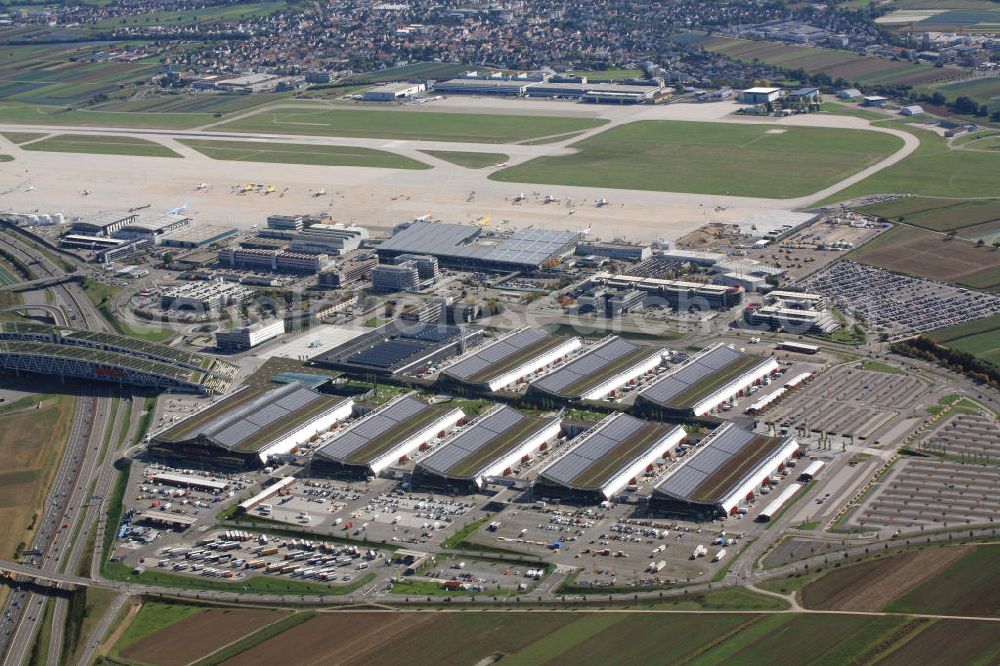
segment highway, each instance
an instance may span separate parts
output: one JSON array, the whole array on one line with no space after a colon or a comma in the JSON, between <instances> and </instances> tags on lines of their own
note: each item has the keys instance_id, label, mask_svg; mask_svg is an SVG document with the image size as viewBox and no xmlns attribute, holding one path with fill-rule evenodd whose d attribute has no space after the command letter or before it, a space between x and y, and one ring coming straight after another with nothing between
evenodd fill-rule
<instances>
[{"instance_id":1,"label":"highway","mask_svg":"<svg viewBox=\"0 0 1000 666\"><path fill-rule=\"evenodd\" d=\"M74 420L64 454L47 497L30 550L39 554L25 559L47 571L76 568L83 553L71 543L75 533L85 540L88 530L84 524L75 532L79 520L83 519L86 489L97 472L98 450L108 424L112 399L96 392L78 396ZM33 278L31 284L48 284L53 298L52 306L64 312L63 320L91 330L106 331L110 328L77 283L68 281L63 269L12 231L0 234L0 242L5 250L29 268ZM27 660L48 600L55 604L53 627L60 627L68 606L66 598L19 588L10 595L5 605L0 643L0 653L5 654L4 663L20 664ZM62 631L52 631L51 648L57 649L52 659L58 659L62 645Z\"/></svg>"}]
</instances>

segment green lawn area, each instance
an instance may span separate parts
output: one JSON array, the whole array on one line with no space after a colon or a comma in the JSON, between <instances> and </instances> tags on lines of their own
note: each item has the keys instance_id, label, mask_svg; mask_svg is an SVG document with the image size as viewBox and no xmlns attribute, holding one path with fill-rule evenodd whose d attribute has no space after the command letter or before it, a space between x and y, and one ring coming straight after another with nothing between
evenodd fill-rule
<instances>
[{"instance_id":1,"label":"green lawn area","mask_svg":"<svg viewBox=\"0 0 1000 666\"><path fill-rule=\"evenodd\" d=\"M821 104L821 111L827 113L834 115L843 115L856 117L871 121L885 120L888 116L882 113L866 110L855 105L850 105L834 102L825 102Z\"/></svg>"},{"instance_id":2,"label":"green lawn area","mask_svg":"<svg viewBox=\"0 0 1000 666\"><path fill-rule=\"evenodd\" d=\"M138 641L186 618L201 612L202 608L177 604L168 604L150 601L145 603L124 631L115 646L117 652Z\"/></svg>"},{"instance_id":3,"label":"green lawn area","mask_svg":"<svg viewBox=\"0 0 1000 666\"><path fill-rule=\"evenodd\" d=\"M606 120L569 118L550 116L528 116L407 111L335 109L280 109L260 113L219 125L215 129L222 131L327 136L367 137L409 140L448 141L480 143L508 143L556 134L588 129L605 124Z\"/></svg>"},{"instance_id":4,"label":"green lawn area","mask_svg":"<svg viewBox=\"0 0 1000 666\"><path fill-rule=\"evenodd\" d=\"M43 133L23 132L3 132L2 135L11 142L16 144L20 144L39 139L40 139L48 135Z\"/></svg>"},{"instance_id":5,"label":"green lawn area","mask_svg":"<svg viewBox=\"0 0 1000 666\"><path fill-rule=\"evenodd\" d=\"M148 140L124 136L60 134L23 146L23 150L35 151L78 153L156 157L166 157L178 158L182 156L167 147Z\"/></svg>"},{"instance_id":6,"label":"green lawn area","mask_svg":"<svg viewBox=\"0 0 1000 666\"><path fill-rule=\"evenodd\" d=\"M643 71L639 69L609 69L607 70L580 70L569 72L568 76L586 76L589 83L613 81L620 81L631 78L643 78Z\"/></svg>"},{"instance_id":7,"label":"green lawn area","mask_svg":"<svg viewBox=\"0 0 1000 666\"><path fill-rule=\"evenodd\" d=\"M479 169L493 166L505 162L509 159L508 155L500 153L486 153L455 151L442 151L424 150L419 152L421 152L455 164L461 166L472 169Z\"/></svg>"},{"instance_id":8,"label":"green lawn area","mask_svg":"<svg viewBox=\"0 0 1000 666\"><path fill-rule=\"evenodd\" d=\"M984 318L931 332L928 336L953 349L966 352L996 365L1000 365L1000 314Z\"/></svg>"},{"instance_id":9,"label":"green lawn area","mask_svg":"<svg viewBox=\"0 0 1000 666\"><path fill-rule=\"evenodd\" d=\"M885 373L905 375L906 373L902 369L879 362L875 361L866 360L862 362L862 368L866 370Z\"/></svg>"},{"instance_id":10,"label":"green lawn area","mask_svg":"<svg viewBox=\"0 0 1000 666\"><path fill-rule=\"evenodd\" d=\"M107 112L75 109L67 110L65 107L14 103L0 103L0 122L13 124L56 125L96 127L148 128L171 129L187 129L212 122L214 119L212 113L151 113Z\"/></svg>"},{"instance_id":11,"label":"green lawn area","mask_svg":"<svg viewBox=\"0 0 1000 666\"><path fill-rule=\"evenodd\" d=\"M828 204L873 194L888 193L910 194L927 197L977 198L997 196L1000 183L1000 154L981 151L948 150L945 139L930 131L918 129L904 122L892 121L891 126L911 132L920 139L920 146L907 158L834 195L819 205Z\"/></svg>"},{"instance_id":12,"label":"green lawn area","mask_svg":"<svg viewBox=\"0 0 1000 666\"><path fill-rule=\"evenodd\" d=\"M351 166L402 169L430 169L430 166L404 156L384 151L360 147L338 146L329 146L264 142L198 140L184 139L179 141L215 160L315 165L328 166Z\"/></svg>"},{"instance_id":13,"label":"green lawn area","mask_svg":"<svg viewBox=\"0 0 1000 666\"><path fill-rule=\"evenodd\" d=\"M911 197L862 207L860 211L896 221L901 219L909 224L934 231L960 231L959 235L975 239L996 225L1000 218L1000 199L960 200L945 198Z\"/></svg>"},{"instance_id":14,"label":"green lawn area","mask_svg":"<svg viewBox=\"0 0 1000 666\"><path fill-rule=\"evenodd\" d=\"M9 162L14 160L15 159L11 156L6 154L0 154L0 162Z\"/></svg>"},{"instance_id":15,"label":"green lawn area","mask_svg":"<svg viewBox=\"0 0 1000 666\"><path fill-rule=\"evenodd\" d=\"M891 154L901 146L900 140L892 136L859 130L669 121L642 121L619 126L574 144L577 154L558 157L542 157L492 174L489 178L500 181L763 197L786 198L807 195L839 181Z\"/></svg>"}]
</instances>

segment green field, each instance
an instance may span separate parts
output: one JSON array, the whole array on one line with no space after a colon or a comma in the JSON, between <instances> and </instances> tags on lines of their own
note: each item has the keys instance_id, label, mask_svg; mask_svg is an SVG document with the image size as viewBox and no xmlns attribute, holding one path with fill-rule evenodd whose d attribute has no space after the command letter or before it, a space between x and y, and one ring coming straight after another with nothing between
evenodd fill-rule
<instances>
[{"instance_id":1,"label":"green field","mask_svg":"<svg viewBox=\"0 0 1000 666\"><path fill-rule=\"evenodd\" d=\"M421 152L457 165L472 169L478 169L495 166L508 160L510 156L500 153L487 153L452 151L444 151L422 150Z\"/></svg>"},{"instance_id":2,"label":"green field","mask_svg":"<svg viewBox=\"0 0 1000 666\"><path fill-rule=\"evenodd\" d=\"M916 612L947 615L971 616L980 615L997 617L1000 613L1000 548L993 546L968 547L968 552L951 565L911 591L887 605L886 610L898 612Z\"/></svg>"},{"instance_id":3,"label":"green field","mask_svg":"<svg viewBox=\"0 0 1000 666\"><path fill-rule=\"evenodd\" d=\"M48 135L43 133L21 132L5 132L2 133L4 137L13 143L17 144L21 144L43 138Z\"/></svg>"},{"instance_id":4,"label":"green field","mask_svg":"<svg viewBox=\"0 0 1000 666\"><path fill-rule=\"evenodd\" d=\"M429 62L422 62L360 74L350 77L349 82L364 83L377 83L407 80L432 79L445 79L452 78L470 68L466 65L451 63Z\"/></svg>"},{"instance_id":5,"label":"green field","mask_svg":"<svg viewBox=\"0 0 1000 666\"><path fill-rule=\"evenodd\" d=\"M287 7L287 2L256 2L252 3L224 4L183 11L165 12L156 12L114 19L88 26L98 30L134 26L170 25L175 26L197 24L205 26L215 23L233 22L272 14Z\"/></svg>"},{"instance_id":6,"label":"green field","mask_svg":"<svg viewBox=\"0 0 1000 666\"><path fill-rule=\"evenodd\" d=\"M0 154L0 162L9 162L14 160L15 159L11 156L6 154Z\"/></svg>"},{"instance_id":7,"label":"green field","mask_svg":"<svg viewBox=\"0 0 1000 666\"><path fill-rule=\"evenodd\" d=\"M903 663L939 664L958 663L990 663L997 652L997 626L982 621L962 622L918 620L900 616L818 615L731 613L710 614L676 613L667 615L637 611L587 612L562 611L540 612L369 613L346 611L314 614L300 621L281 622L285 629L262 640L259 634L224 652L230 665L301 661L355 665L464 664L503 663L510 666L640 664L826 664L875 663L898 650L909 650L913 641L924 647L925 655ZM161 644L177 634L177 621L163 613L168 629L146 634L147 642ZM114 648L111 655L120 656L123 647L136 644L130 626ZM920 636L931 630L936 640L928 644ZM964 643L959 649L946 647L953 641ZM962 654L961 661L947 661L952 654ZM140 631L145 631L150 621L144 617ZM201 642L200 649L209 650L212 644ZM961 639L967 632L972 639L967 644Z\"/></svg>"},{"instance_id":8,"label":"green field","mask_svg":"<svg viewBox=\"0 0 1000 666\"><path fill-rule=\"evenodd\" d=\"M964 96L969 97L980 104L986 104L991 112L1000 109L1000 78L994 77L984 77L969 80L919 88L918 92L929 94L940 92L952 103L957 97ZM1000 23L1000 12L997 11L998 23Z\"/></svg>"},{"instance_id":9,"label":"green field","mask_svg":"<svg viewBox=\"0 0 1000 666\"><path fill-rule=\"evenodd\" d=\"M976 240L985 226L1000 220L1000 199L989 199L968 201L934 198L913 197L862 207L859 211L897 221L902 220L909 224L930 230L942 232L957 231L960 236Z\"/></svg>"},{"instance_id":10,"label":"green field","mask_svg":"<svg viewBox=\"0 0 1000 666\"><path fill-rule=\"evenodd\" d=\"M175 93L173 94L144 97L139 99L127 99L115 100L93 107L93 111L108 112L153 113L189 113L222 114L240 112L268 103L286 100L291 93L266 93L244 94L233 93L193 94Z\"/></svg>"},{"instance_id":11,"label":"green field","mask_svg":"<svg viewBox=\"0 0 1000 666\"><path fill-rule=\"evenodd\" d=\"M266 142L195 140L181 139L180 142L216 160L314 165L325 166L350 166L398 169L430 169L430 166L404 156L380 150L359 147L337 146L327 146Z\"/></svg>"},{"instance_id":12,"label":"green field","mask_svg":"<svg viewBox=\"0 0 1000 666\"><path fill-rule=\"evenodd\" d=\"M866 84L915 85L950 79L962 75L962 69L942 68L879 57L859 55L851 51L797 46L776 42L738 39L697 34L692 37L684 37L685 42L693 42L709 51L720 53L732 59L747 63L758 62L786 69L803 69L809 74L824 73L835 79L842 78L848 81Z\"/></svg>"},{"instance_id":13,"label":"green field","mask_svg":"<svg viewBox=\"0 0 1000 666\"><path fill-rule=\"evenodd\" d=\"M31 151L59 152L135 156L180 158L177 153L165 146L148 140L124 136L60 134L25 145L22 150Z\"/></svg>"},{"instance_id":14,"label":"green field","mask_svg":"<svg viewBox=\"0 0 1000 666\"><path fill-rule=\"evenodd\" d=\"M603 120L555 117L551 116L527 116L376 110L278 109L259 113L220 125L214 128L221 131L288 134L318 136L339 136L481 143L506 143L597 127L608 122Z\"/></svg>"},{"instance_id":15,"label":"green field","mask_svg":"<svg viewBox=\"0 0 1000 666\"><path fill-rule=\"evenodd\" d=\"M969 353L981 359L994 364L1000 366L1000 315L995 315L955 326L934 331L927 335L950 348Z\"/></svg>"},{"instance_id":16,"label":"green field","mask_svg":"<svg viewBox=\"0 0 1000 666\"><path fill-rule=\"evenodd\" d=\"M491 179L507 182L535 183L761 197L788 198L807 195L829 186L886 157L901 146L900 140L892 136L860 130L835 129L670 121L642 121L622 125L571 145L580 152L567 156L538 158L491 175Z\"/></svg>"},{"instance_id":17,"label":"green field","mask_svg":"<svg viewBox=\"0 0 1000 666\"><path fill-rule=\"evenodd\" d=\"M152 113L110 112L75 109L68 109L61 107L29 104L7 103L0 103L0 123L15 124L74 126L89 127L105 127L169 129L188 129L212 122L214 117L209 113Z\"/></svg>"},{"instance_id":18,"label":"green field","mask_svg":"<svg viewBox=\"0 0 1000 666\"><path fill-rule=\"evenodd\" d=\"M621 81L625 79L638 78L642 78L644 74L642 70L638 69L610 69L606 70L578 70L569 72L568 76L585 76L590 83L598 82Z\"/></svg>"},{"instance_id":19,"label":"green field","mask_svg":"<svg viewBox=\"0 0 1000 666\"><path fill-rule=\"evenodd\" d=\"M149 601L142 604L142 608L131 621L117 642L115 648L120 650L150 635L166 629L171 625L202 611L199 607L189 606L178 604L167 604Z\"/></svg>"},{"instance_id":20,"label":"green field","mask_svg":"<svg viewBox=\"0 0 1000 666\"><path fill-rule=\"evenodd\" d=\"M888 193L911 194L926 197L969 198L996 197L1000 191L1000 153L953 150L949 150L945 139L931 131L923 130L899 121L882 124L911 132L920 139L920 146L907 158L834 195L818 205L833 203L873 194Z\"/></svg>"}]
</instances>

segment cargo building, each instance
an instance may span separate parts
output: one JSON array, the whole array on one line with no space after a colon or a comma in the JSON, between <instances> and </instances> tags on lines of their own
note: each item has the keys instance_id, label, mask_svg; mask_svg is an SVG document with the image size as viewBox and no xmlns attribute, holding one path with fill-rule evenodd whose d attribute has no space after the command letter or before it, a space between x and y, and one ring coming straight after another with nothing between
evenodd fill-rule
<instances>
[{"instance_id":1,"label":"cargo building","mask_svg":"<svg viewBox=\"0 0 1000 666\"><path fill-rule=\"evenodd\" d=\"M620 389L643 375L651 373L662 364L665 350L637 345L617 336L610 336L595 344L584 353L561 367L529 383L529 394L547 395L567 401L598 400L617 397L617 393Z\"/></svg>"}]
</instances>

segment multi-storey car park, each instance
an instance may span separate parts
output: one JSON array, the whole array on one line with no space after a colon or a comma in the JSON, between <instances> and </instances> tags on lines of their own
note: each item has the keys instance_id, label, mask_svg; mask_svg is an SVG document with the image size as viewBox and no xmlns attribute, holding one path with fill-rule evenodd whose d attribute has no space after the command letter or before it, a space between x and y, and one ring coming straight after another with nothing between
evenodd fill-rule
<instances>
[{"instance_id":1,"label":"multi-storey car park","mask_svg":"<svg viewBox=\"0 0 1000 666\"><path fill-rule=\"evenodd\" d=\"M376 476L385 469L417 451L437 437L442 437L465 417L462 409L446 404L430 405L408 393L368 413L337 433L317 450L312 460L312 469L318 472L353 478Z\"/></svg>"},{"instance_id":2,"label":"multi-storey car park","mask_svg":"<svg viewBox=\"0 0 1000 666\"><path fill-rule=\"evenodd\" d=\"M150 455L189 465L197 461L214 467L240 469L250 469L262 466L273 455L285 454L352 415L354 400L323 394L296 382L268 390L246 387L162 432L152 436L148 450Z\"/></svg>"},{"instance_id":3,"label":"multi-storey car park","mask_svg":"<svg viewBox=\"0 0 1000 666\"><path fill-rule=\"evenodd\" d=\"M529 386L529 393L537 393L571 401L601 399L614 396L616 391L645 374L652 373L663 361L664 350L634 344L617 336L609 336L594 345L584 353L561 367L531 382Z\"/></svg>"},{"instance_id":4,"label":"multi-storey car park","mask_svg":"<svg viewBox=\"0 0 1000 666\"><path fill-rule=\"evenodd\" d=\"M666 373L658 380L638 393L635 404L637 408L669 417L696 417L703 416L742 394L749 389L780 369L774 357L763 357L742 353L724 344L717 344L695 355Z\"/></svg>"},{"instance_id":5,"label":"multi-storey car park","mask_svg":"<svg viewBox=\"0 0 1000 666\"><path fill-rule=\"evenodd\" d=\"M560 431L560 419L529 417L508 406L498 405L489 410L444 443L434 452L416 465L412 477L413 485L471 493L481 490L489 477L507 475L512 467L548 442L556 438Z\"/></svg>"},{"instance_id":6,"label":"multi-storey car park","mask_svg":"<svg viewBox=\"0 0 1000 666\"><path fill-rule=\"evenodd\" d=\"M238 372L238 367L225 361L206 355L188 352L167 346L115 334L20 322L0 322L0 366L8 370L98 380L145 387L203 393L224 393Z\"/></svg>"},{"instance_id":7,"label":"multi-storey car park","mask_svg":"<svg viewBox=\"0 0 1000 666\"><path fill-rule=\"evenodd\" d=\"M633 479L644 472L659 458L669 458L671 450L687 436L685 431L681 426L648 421L620 413L613 413L575 438L561 455L540 472L534 483L534 495L541 497L555 497L590 503L598 503L610 499Z\"/></svg>"},{"instance_id":8,"label":"multi-storey car park","mask_svg":"<svg viewBox=\"0 0 1000 666\"><path fill-rule=\"evenodd\" d=\"M440 379L445 384L452 383L478 391L497 391L560 359L583 344L578 337L553 337L540 330L525 327L506 334L468 353L442 371Z\"/></svg>"},{"instance_id":9,"label":"multi-storey car park","mask_svg":"<svg viewBox=\"0 0 1000 666\"><path fill-rule=\"evenodd\" d=\"M650 498L650 508L655 512L705 520L718 516L728 516L737 513L744 504L754 497L755 492L779 473L790 459L798 453L799 447L795 437L776 438L745 431L731 423L725 423L710 434L657 484Z\"/></svg>"}]
</instances>

